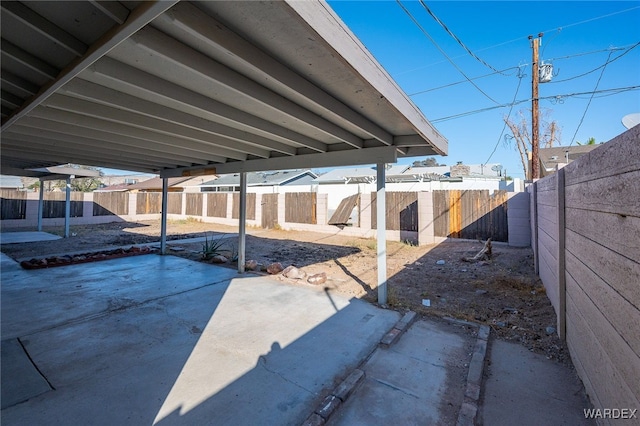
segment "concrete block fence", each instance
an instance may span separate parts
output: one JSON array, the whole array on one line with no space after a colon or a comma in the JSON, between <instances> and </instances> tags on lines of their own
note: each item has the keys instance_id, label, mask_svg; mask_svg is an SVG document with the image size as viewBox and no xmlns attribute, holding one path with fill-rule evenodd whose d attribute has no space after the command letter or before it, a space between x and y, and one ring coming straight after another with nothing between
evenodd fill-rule
<instances>
[{"instance_id":1,"label":"concrete block fence","mask_svg":"<svg viewBox=\"0 0 640 426\"><path fill-rule=\"evenodd\" d=\"M636 126L529 187L532 245L534 250L537 270L556 313L559 336L566 340L575 367L595 408L601 410L640 409L640 183L640 126ZM599 424L638 423L610 418L602 418Z\"/></svg>"},{"instance_id":2,"label":"concrete block fence","mask_svg":"<svg viewBox=\"0 0 640 426\"><path fill-rule=\"evenodd\" d=\"M359 220L356 226L348 226L341 228L327 224L329 219L328 202L328 193L318 193L316 199L316 224L286 222L286 194L277 194L277 223L280 228L286 230L308 231L367 238L375 238L376 230L372 228L372 213L375 208L372 204L372 196L369 192L361 194L359 209ZM88 225L115 222L131 222L160 219L160 213L146 213L138 210L138 197L143 197L143 193L127 193L126 209L118 205L119 214L108 214L109 198L105 193L80 193L75 196L81 198L83 203L82 216L71 218L70 225ZM171 204L167 216L169 220L183 220L191 218L204 222L238 226L238 219L233 217L234 201L234 193L226 193L226 215L222 217L214 217L208 213L208 196L220 196L220 193L170 193ZM391 241L410 241L423 245L435 244L448 239L444 237L436 237L434 231L434 212L431 192L418 192L418 231L409 231L387 230L387 239ZM531 245L527 238L530 236L526 193L513 193L508 202L508 209L514 208L514 220L509 222L510 244L512 243L511 234L513 233L513 245L522 246ZM26 193L26 213L24 219L7 219L0 222L3 230L19 228L37 228L38 200L38 193ZM255 216L247 219L247 225L253 227L262 227L263 210L265 206L264 200L269 194L255 193ZM64 218L43 218L43 226L64 226ZM197 197L203 205L193 206L193 199L189 203L186 197ZM97 209L104 215L94 215ZM94 204L99 204L102 208L96 209ZM189 214L196 210L199 214ZM3 197L3 202L10 202ZM181 197L180 201L174 197Z\"/></svg>"}]
</instances>

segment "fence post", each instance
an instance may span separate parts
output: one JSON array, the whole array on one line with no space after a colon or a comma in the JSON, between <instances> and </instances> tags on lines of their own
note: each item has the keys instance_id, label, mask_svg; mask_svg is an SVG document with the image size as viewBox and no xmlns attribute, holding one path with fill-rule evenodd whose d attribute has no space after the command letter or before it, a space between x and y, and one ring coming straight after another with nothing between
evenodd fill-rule
<instances>
[{"instance_id":1,"label":"fence post","mask_svg":"<svg viewBox=\"0 0 640 426\"><path fill-rule=\"evenodd\" d=\"M434 220L434 209L432 196L432 192L418 192L418 245L427 245L435 243Z\"/></svg>"},{"instance_id":2,"label":"fence post","mask_svg":"<svg viewBox=\"0 0 640 426\"><path fill-rule=\"evenodd\" d=\"M559 337L564 341L566 337L566 253L565 249L566 245L565 206L565 169L559 169L556 176L557 190L557 220L558 228L557 243L558 251L557 255L558 263L558 269L557 273L559 293L558 331Z\"/></svg>"},{"instance_id":3,"label":"fence post","mask_svg":"<svg viewBox=\"0 0 640 426\"><path fill-rule=\"evenodd\" d=\"M135 216L138 214L137 209L137 197L138 193L133 192L129 192L128 198L129 202L127 213L129 216L133 217L133 220L135 220Z\"/></svg>"},{"instance_id":4,"label":"fence post","mask_svg":"<svg viewBox=\"0 0 640 426\"><path fill-rule=\"evenodd\" d=\"M180 194L181 200L181 216L186 216L187 206L186 194L185 192L181 192Z\"/></svg>"},{"instance_id":5,"label":"fence post","mask_svg":"<svg viewBox=\"0 0 640 426\"><path fill-rule=\"evenodd\" d=\"M328 221L328 194L316 193L316 225L326 225Z\"/></svg>"},{"instance_id":6,"label":"fence post","mask_svg":"<svg viewBox=\"0 0 640 426\"><path fill-rule=\"evenodd\" d=\"M277 223L283 228L286 221L286 194L282 193L283 194L278 194L278 208L277 215L278 221Z\"/></svg>"},{"instance_id":7,"label":"fence post","mask_svg":"<svg viewBox=\"0 0 640 426\"><path fill-rule=\"evenodd\" d=\"M232 219L233 217L233 198L234 193L233 192L229 192L228 194L227 192L227 206L226 219Z\"/></svg>"},{"instance_id":8,"label":"fence post","mask_svg":"<svg viewBox=\"0 0 640 426\"><path fill-rule=\"evenodd\" d=\"M371 207L372 200L371 193L364 193L364 192L360 194L360 198L359 227L364 231L368 231L372 229L372 205Z\"/></svg>"}]
</instances>

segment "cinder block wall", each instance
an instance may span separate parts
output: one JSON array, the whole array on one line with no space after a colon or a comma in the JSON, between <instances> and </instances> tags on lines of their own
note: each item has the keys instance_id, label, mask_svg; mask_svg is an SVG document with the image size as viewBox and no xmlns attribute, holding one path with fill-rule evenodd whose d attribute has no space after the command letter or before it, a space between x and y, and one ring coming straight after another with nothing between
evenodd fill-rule
<instances>
[{"instance_id":1,"label":"cinder block wall","mask_svg":"<svg viewBox=\"0 0 640 426\"><path fill-rule=\"evenodd\" d=\"M636 126L567 166L558 173L537 182L537 201L538 263L540 275L559 316L559 327L564 327L566 339L574 365L583 382L592 402L596 408L640 408L640 126ZM601 419L601 424L609 424L615 420Z\"/></svg>"}]
</instances>

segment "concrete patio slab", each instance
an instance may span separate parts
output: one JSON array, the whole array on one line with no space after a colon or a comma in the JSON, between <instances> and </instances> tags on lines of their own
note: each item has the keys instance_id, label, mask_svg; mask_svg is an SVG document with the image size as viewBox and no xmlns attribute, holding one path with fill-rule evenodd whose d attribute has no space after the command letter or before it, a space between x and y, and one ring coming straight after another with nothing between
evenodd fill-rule
<instances>
[{"instance_id":1,"label":"concrete patio slab","mask_svg":"<svg viewBox=\"0 0 640 426\"><path fill-rule=\"evenodd\" d=\"M34 231L35 232L4 232L0 233L0 244L9 244L30 242L49 241L61 239L61 237L50 233Z\"/></svg>"},{"instance_id":2,"label":"concrete patio slab","mask_svg":"<svg viewBox=\"0 0 640 426\"><path fill-rule=\"evenodd\" d=\"M3 333L19 337L34 363L55 389L2 410L2 425L43 424L167 425L176 424L301 424L329 389L334 387L374 350L379 340L399 318L399 313L380 309L359 300L350 300L323 288L292 286L264 277L240 277L233 270L170 256L148 255L87 264L33 271L11 270L2 272Z\"/></svg>"},{"instance_id":3,"label":"concrete patio slab","mask_svg":"<svg viewBox=\"0 0 640 426\"><path fill-rule=\"evenodd\" d=\"M456 325L435 322L419 321L412 325L396 344L388 348L379 347L361 369L365 372L365 380L330 419L328 425L386 425L390 424L407 425L436 425L455 424L458 412L464 397L464 386L475 338L469 334L456 332Z\"/></svg>"}]
</instances>

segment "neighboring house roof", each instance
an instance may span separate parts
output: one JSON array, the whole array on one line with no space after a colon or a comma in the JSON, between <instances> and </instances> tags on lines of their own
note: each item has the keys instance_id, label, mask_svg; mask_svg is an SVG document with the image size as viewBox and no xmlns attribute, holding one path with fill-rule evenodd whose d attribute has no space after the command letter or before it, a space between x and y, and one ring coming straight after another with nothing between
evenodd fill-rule
<instances>
[{"instance_id":1,"label":"neighboring house roof","mask_svg":"<svg viewBox=\"0 0 640 426\"><path fill-rule=\"evenodd\" d=\"M162 190L162 178L156 177L151 179L128 186L128 190ZM178 177L174 178L168 178L168 187L172 187L177 186L182 183L193 178L190 177Z\"/></svg>"},{"instance_id":2,"label":"neighboring house roof","mask_svg":"<svg viewBox=\"0 0 640 426\"><path fill-rule=\"evenodd\" d=\"M122 184L117 184L111 185L96 189L92 192L120 192L129 190L132 185L133 184L120 183Z\"/></svg>"},{"instance_id":3,"label":"neighboring house roof","mask_svg":"<svg viewBox=\"0 0 640 426\"><path fill-rule=\"evenodd\" d=\"M575 146L544 148L539 149L539 157L541 168L541 177L554 173L557 169L557 164L567 164L599 147L601 145L579 145Z\"/></svg>"},{"instance_id":4,"label":"neighboring house roof","mask_svg":"<svg viewBox=\"0 0 640 426\"><path fill-rule=\"evenodd\" d=\"M251 172L247 173L247 186L282 186L292 184L310 184L317 176L309 170L286 170L284 171L260 172ZM240 183L240 174L236 174L220 175L217 179L202 183L200 186L209 187L217 187L238 186Z\"/></svg>"},{"instance_id":5,"label":"neighboring house roof","mask_svg":"<svg viewBox=\"0 0 640 426\"><path fill-rule=\"evenodd\" d=\"M23 184L20 177L12 176L0 175L0 188L5 189L16 189L23 188Z\"/></svg>"},{"instance_id":6,"label":"neighboring house roof","mask_svg":"<svg viewBox=\"0 0 640 426\"><path fill-rule=\"evenodd\" d=\"M342 183L365 183L374 182L377 175L376 167L367 167L365 168L346 168L334 169L316 178L314 182L321 184ZM385 175L387 180L393 179L395 177L400 176L411 167L407 165L393 165L387 169Z\"/></svg>"},{"instance_id":7,"label":"neighboring house roof","mask_svg":"<svg viewBox=\"0 0 640 426\"><path fill-rule=\"evenodd\" d=\"M386 182L403 182L425 180L444 180L449 179L451 166L423 167L414 167L406 165L394 165L386 170ZM369 167L367 168L346 168L334 169L318 177L315 182L321 184L350 183L371 183L376 181L376 171L375 167ZM501 179L497 171L492 170L493 166L500 166L496 163L482 165L463 165L465 170L469 169L469 172L464 174L465 177L482 178L490 178ZM459 181L462 177L458 176L454 181Z\"/></svg>"}]
</instances>

